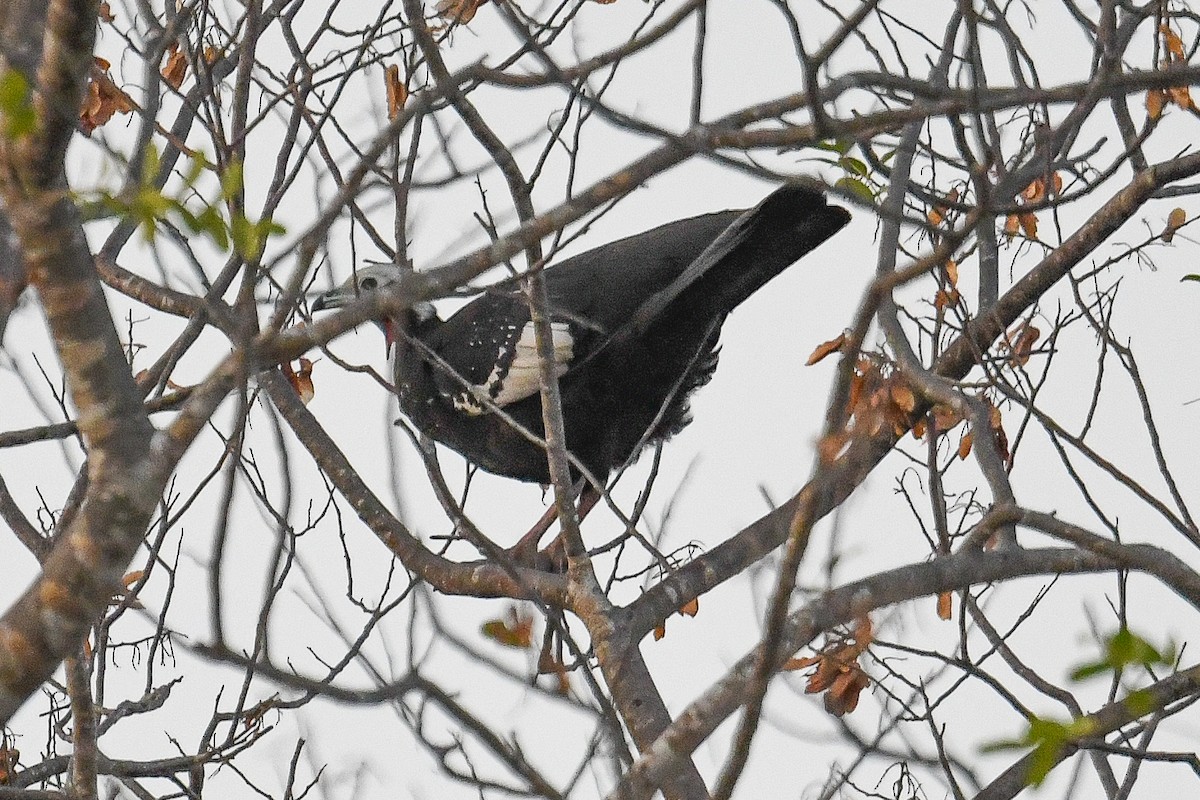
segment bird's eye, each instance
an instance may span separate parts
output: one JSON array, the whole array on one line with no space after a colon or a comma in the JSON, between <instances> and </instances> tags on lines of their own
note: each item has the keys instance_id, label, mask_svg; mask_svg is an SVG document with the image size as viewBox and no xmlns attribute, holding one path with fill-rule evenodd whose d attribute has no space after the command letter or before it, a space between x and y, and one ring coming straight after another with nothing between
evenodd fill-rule
<instances>
[{"instance_id":1,"label":"bird's eye","mask_svg":"<svg viewBox=\"0 0 1200 800\"><path fill-rule=\"evenodd\" d=\"M364 277L359 283L360 290L367 291L372 291L376 289L378 285L377 279L370 277Z\"/></svg>"}]
</instances>

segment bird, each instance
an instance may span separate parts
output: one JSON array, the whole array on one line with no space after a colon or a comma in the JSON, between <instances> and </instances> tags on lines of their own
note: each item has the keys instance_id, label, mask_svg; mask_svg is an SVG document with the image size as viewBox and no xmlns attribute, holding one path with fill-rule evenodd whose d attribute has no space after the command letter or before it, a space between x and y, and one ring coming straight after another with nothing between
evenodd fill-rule
<instances>
[{"instance_id":1,"label":"bird","mask_svg":"<svg viewBox=\"0 0 1200 800\"><path fill-rule=\"evenodd\" d=\"M558 377L563 422L573 478L588 477L602 487L607 477L633 460L648 444L669 439L690 423L689 396L711 379L718 363L720 329L728 315L766 283L838 232L851 219L846 209L828 203L822 192L800 184L782 184L751 210L722 211L676 221L598 247L544 268L555 370ZM520 481L547 484L551 482L545 449L537 351L527 298L521 287L510 282L487 289L444 321L430 302L419 302L390 319L378 320L392 352L392 375L401 411L420 433L452 449L483 470ZM314 299L312 312L342 307L368 292L383 290L402 279L408 267L387 263L360 266L347 281Z\"/></svg>"}]
</instances>

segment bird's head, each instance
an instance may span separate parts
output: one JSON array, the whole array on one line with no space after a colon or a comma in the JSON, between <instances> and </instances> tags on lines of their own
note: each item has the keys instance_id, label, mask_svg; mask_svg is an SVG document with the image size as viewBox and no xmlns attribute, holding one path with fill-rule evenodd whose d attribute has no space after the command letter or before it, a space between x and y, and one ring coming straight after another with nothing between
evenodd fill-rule
<instances>
[{"instance_id":1,"label":"bird's head","mask_svg":"<svg viewBox=\"0 0 1200 800\"><path fill-rule=\"evenodd\" d=\"M336 309L347 305L368 294L386 289L400 281L408 270L391 263L377 263L359 267L347 281L316 298L311 305L312 312ZM401 332L419 328L438 319L434 305L426 301L416 302L401 318L387 318L375 320L384 333L389 354Z\"/></svg>"}]
</instances>

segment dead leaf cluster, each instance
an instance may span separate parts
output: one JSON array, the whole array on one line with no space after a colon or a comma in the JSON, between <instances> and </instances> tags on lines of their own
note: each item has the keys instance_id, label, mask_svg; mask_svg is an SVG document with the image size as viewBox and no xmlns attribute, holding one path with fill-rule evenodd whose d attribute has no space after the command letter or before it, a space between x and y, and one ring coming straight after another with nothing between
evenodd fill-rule
<instances>
[{"instance_id":1,"label":"dead leaf cluster","mask_svg":"<svg viewBox=\"0 0 1200 800\"><path fill-rule=\"evenodd\" d=\"M449 24L456 24L465 25L473 19L480 7L488 2L488 0L439 0L435 7L436 13Z\"/></svg>"},{"instance_id":2,"label":"dead leaf cluster","mask_svg":"<svg viewBox=\"0 0 1200 800\"><path fill-rule=\"evenodd\" d=\"M856 364L855 373L850 383L849 406L855 430L873 437L886 427L890 427L894 435L901 436L910 428L910 415L917 405L917 395L900 374L876 359L862 355Z\"/></svg>"},{"instance_id":3,"label":"dead leaf cluster","mask_svg":"<svg viewBox=\"0 0 1200 800\"><path fill-rule=\"evenodd\" d=\"M481 631L484 636L505 646L520 649L528 649L532 648L533 626L533 617L520 611L515 604L508 607L505 617L487 621L481 626Z\"/></svg>"},{"instance_id":4,"label":"dead leaf cluster","mask_svg":"<svg viewBox=\"0 0 1200 800\"><path fill-rule=\"evenodd\" d=\"M698 613L699 605L698 598L693 598L678 609L677 613L691 617L695 617ZM666 620L664 619L654 628L653 635L655 641L661 640L666 634Z\"/></svg>"},{"instance_id":5,"label":"dead leaf cluster","mask_svg":"<svg viewBox=\"0 0 1200 800\"><path fill-rule=\"evenodd\" d=\"M927 212L927 219L931 226L937 227L947 220L953 209L951 208L959 199L960 193L958 188L952 188L945 197L944 201L931 207Z\"/></svg>"},{"instance_id":6,"label":"dead leaf cluster","mask_svg":"<svg viewBox=\"0 0 1200 800\"><path fill-rule=\"evenodd\" d=\"M1000 344L1001 349L1007 351L1009 363L1014 366L1023 366L1027 364L1032 354L1033 348L1040 337L1041 332L1037 327L1028 322L1023 322L1015 328L1007 332Z\"/></svg>"},{"instance_id":7,"label":"dead leaf cluster","mask_svg":"<svg viewBox=\"0 0 1200 800\"><path fill-rule=\"evenodd\" d=\"M109 74L111 63L101 57L94 57L80 112L80 127L84 134L90 136L95 129L107 123L117 113L130 114L137 106L130 97L118 87Z\"/></svg>"},{"instance_id":8,"label":"dead leaf cluster","mask_svg":"<svg viewBox=\"0 0 1200 800\"><path fill-rule=\"evenodd\" d=\"M465 25L471 22L480 8L490 0L438 0L435 9L436 14L444 20L448 26L455 25ZM592 0L597 4L606 5L616 2L616 0Z\"/></svg>"},{"instance_id":9,"label":"dead leaf cluster","mask_svg":"<svg viewBox=\"0 0 1200 800\"><path fill-rule=\"evenodd\" d=\"M811 694L825 692L824 703L826 710L832 715L840 717L856 709L861 692L870 684L870 680L858 661L873 641L872 622L865 616L857 620L849 636L832 638L818 652L816 656L790 659L783 666L783 671L795 671L816 665L816 669L808 676L805 692Z\"/></svg>"},{"instance_id":10,"label":"dead leaf cluster","mask_svg":"<svg viewBox=\"0 0 1200 800\"><path fill-rule=\"evenodd\" d=\"M1063 187L1063 179L1057 171L1049 175L1049 187L1045 178L1037 178L1024 189L1018 199L1021 205L1029 206L1041 203L1048 197L1059 196ZM1019 232L1030 240L1038 240L1038 220L1036 214L1031 211L1022 211L1007 215L1003 232L1010 242Z\"/></svg>"},{"instance_id":11,"label":"dead leaf cluster","mask_svg":"<svg viewBox=\"0 0 1200 800\"><path fill-rule=\"evenodd\" d=\"M910 429L910 418L917 405L917 394L904 378L893 370L890 364L875 356L859 354L849 386L847 425L843 431L825 437L818 447L823 460L829 462L835 459L853 435L874 436L887 427L897 438ZM847 345L845 333L821 344L812 353L805 364L812 366L835 352L844 351Z\"/></svg>"},{"instance_id":12,"label":"dead leaf cluster","mask_svg":"<svg viewBox=\"0 0 1200 800\"><path fill-rule=\"evenodd\" d=\"M1148 115L1153 121L1160 117L1168 104L1173 104L1186 111L1198 111L1197 107L1192 99L1187 84L1160 89L1152 89L1147 92L1145 103ZM1160 41L1166 57L1160 64L1160 69L1164 70L1186 65L1187 56L1183 40L1165 23L1159 27Z\"/></svg>"}]
</instances>

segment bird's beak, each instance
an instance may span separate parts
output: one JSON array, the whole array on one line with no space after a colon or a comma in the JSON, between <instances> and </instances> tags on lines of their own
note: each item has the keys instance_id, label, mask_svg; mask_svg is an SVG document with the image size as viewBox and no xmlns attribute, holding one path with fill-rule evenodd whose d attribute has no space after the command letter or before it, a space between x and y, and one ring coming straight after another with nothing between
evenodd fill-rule
<instances>
[{"instance_id":1,"label":"bird's beak","mask_svg":"<svg viewBox=\"0 0 1200 800\"><path fill-rule=\"evenodd\" d=\"M310 304L310 310L315 313L319 311L336 309L344 306L358 298L358 293L354 291L353 287L344 284L320 295Z\"/></svg>"}]
</instances>

